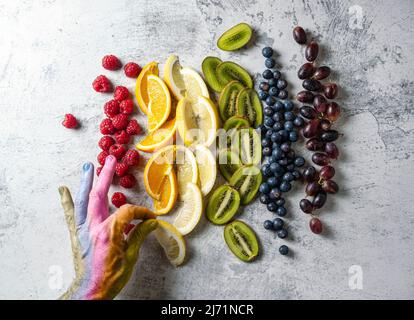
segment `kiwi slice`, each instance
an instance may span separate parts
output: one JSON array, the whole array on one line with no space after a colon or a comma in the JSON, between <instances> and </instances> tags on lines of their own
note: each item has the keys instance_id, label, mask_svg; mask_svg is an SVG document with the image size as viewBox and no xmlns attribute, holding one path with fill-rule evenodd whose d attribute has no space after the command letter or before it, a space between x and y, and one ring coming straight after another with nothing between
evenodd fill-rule
<instances>
[{"instance_id":1,"label":"kiwi slice","mask_svg":"<svg viewBox=\"0 0 414 320\"><path fill-rule=\"evenodd\" d=\"M259 168L252 165L243 166L238 169L232 176L229 182L233 187L239 191L241 199L241 204L246 205L252 201L257 193L257 192L262 181L262 176Z\"/></svg>"},{"instance_id":2,"label":"kiwi slice","mask_svg":"<svg viewBox=\"0 0 414 320\"><path fill-rule=\"evenodd\" d=\"M235 116L233 116L226 120L226 121L223 126L223 129L227 131L234 128L236 129L243 128L248 128L250 125L249 121L246 117L237 115Z\"/></svg>"},{"instance_id":3,"label":"kiwi slice","mask_svg":"<svg viewBox=\"0 0 414 320\"><path fill-rule=\"evenodd\" d=\"M218 77L217 76L217 66L222 62L219 58L210 56L204 59L202 63L202 71L204 75L206 81L209 87L213 90L218 93L222 91L224 87L224 84L220 82Z\"/></svg>"},{"instance_id":4,"label":"kiwi slice","mask_svg":"<svg viewBox=\"0 0 414 320\"><path fill-rule=\"evenodd\" d=\"M226 225L224 229L224 237L227 245L234 255L240 259L245 262L249 262L254 260L257 256L259 252L259 244L256 236L254 231L245 223L239 220L234 220L234 221Z\"/></svg>"},{"instance_id":5,"label":"kiwi slice","mask_svg":"<svg viewBox=\"0 0 414 320\"><path fill-rule=\"evenodd\" d=\"M225 121L237 113L237 107L236 105L238 93L245 87L239 82L234 80L228 83L224 88L220 95L219 100L219 107L220 115L223 121Z\"/></svg>"},{"instance_id":6,"label":"kiwi slice","mask_svg":"<svg viewBox=\"0 0 414 320\"><path fill-rule=\"evenodd\" d=\"M241 160L244 165L248 164L249 165L256 165L260 163L261 157L261 139L258 133L252 128L246 128L240 130L240 154Z\"/></svg>"},{"instance_id":7,"label":"kiwi slice","mask_svg":"<svg viewBox=\"0 0 414 320\"><path fill-rule=\"evenodd\" d=\"M217 76L220 82L228 84L227 83L233 80L237 80L245 86L249 88L253 88L253 83L252 79L246 70L237 64L229 61L221 62L217 67Z\"/></svg>"},{"instance_id":8,"label":"kiwi slice","mask_svg":"<svg viewBox=\"0 0 414 320\"><path fill-rule=\"evenodd\" d=\"M236 103L237 105L237 111L238 115L246 117L249 121L251 126L257 128L261 124L263 119L262 110L262 106L259 98L257 92L253 89L245 88L239 92Z\"/></svg>"},{"instance_id":9,"label":"kiwi slice","mask_svg":"<svg viewBox=\"0 0 414 320\"><path fill-rule=\"evenodd\" d=\"M240 196L237 190L228 185L223 185L214 191L213 195L211 196L207 205L206 214L208 220L214 224L222 225L226 223L232 219L237 212L240 205Z\"/></svg>"},{"instance_id":10,"label":"kiwi slice","mask_svg":"<svg viewBox=\"0 0 414 320\"><path fill-rule=\"evenodd\" d=\"M217 43L218 48L225 51L233 51L241 48L247 44L250 40L253 32L251 26L245 23L241 23L236 25L222 34L218 40Z\"/></svg>"},{"instance_id":11,"label":"kiwi slice","mask_svg":"<svg viewBox=\"0 0 414 320\"><path fill-rule=\"evenodd\" d=\"M236 153L231 151L231 150L224 149L219 151L218 156L219 169L223 177L228 181L229 181L232 176L242 165L239 155Z\"/></svg>"}]
</instances>

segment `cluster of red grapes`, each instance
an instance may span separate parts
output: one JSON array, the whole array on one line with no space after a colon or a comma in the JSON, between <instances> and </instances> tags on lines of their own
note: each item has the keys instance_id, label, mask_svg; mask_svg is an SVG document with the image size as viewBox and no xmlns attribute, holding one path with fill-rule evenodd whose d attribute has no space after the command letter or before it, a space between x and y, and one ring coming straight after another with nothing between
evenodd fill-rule
<instances>
[{"instance_id":1,"label":"cluster of red grapes","mask_svg":"<svg viewBox=\"0 0 414 320\"><path fill-rule=\"evenodd\" d=\"M338 193L338 185L332 179L335 174L335 170L330 164L332 159L337 159L339 155L339 151L334 141L338 139L339 135L338 131L331 128L332 124L340 117L341 110L338 104L331 100L336 98L338 93L338 86L334 83L327 82L323 83L320 81L330 77L331 69L327 66L317 66L315 62L318 55L319 49L318 43L313 40L306 46L305 53L306 63L301 66L298 71L298 78L303 80L302 85L305 90L297 93L297 100L304 104L299 110L301 116L307 120L302 132L304 138L308 139L306 143L306 148L311 151L315 152L312 156L312 162L317 165L322 167L319 171L312 166L307 167L303 173L303 179L307 182L306 191L307 196L313 197L312 201L306 198L300 201L300 207L302 211L308 214L313 214L315 210L322 208L326 201L328 193L333 194ZM298 43L303 45L307 43L307 37L304 29L298 26L293 31L294 40ZM322 232L322 223L318 218L314 217L310 221L310 228L313 233L318 234Z\"/></svg>"}]
</instances>

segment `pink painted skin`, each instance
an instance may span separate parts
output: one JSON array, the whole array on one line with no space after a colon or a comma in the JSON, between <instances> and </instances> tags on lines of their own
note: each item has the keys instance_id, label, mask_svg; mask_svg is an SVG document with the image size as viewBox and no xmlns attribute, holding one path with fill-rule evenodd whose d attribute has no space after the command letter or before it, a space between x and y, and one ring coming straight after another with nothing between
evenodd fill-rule
<instances>
[{"instance_id":1,"label":"pink painted skin","mask_svg":"<svg viewBox=\"0 0 414 320\"><path fill-rule=\"evenodd\" d=\"M70 234L75 268L75 278L69 289L62 295L61 299L112 299L119 293L129 280L134 266L138 258L140 248L147 235L158 227L156 216L149 208L125 204L113 214L109 216L108 198L107 194L113 178L117 161L113 156L108 156L96 184L93 188L94 166L90 163L85 163L79 192L74 203L68 188L63 186L59 188L61 200ZM135 218L144 220L137 225L125 236L124 230Z\"/></svg>"}]
</instances>

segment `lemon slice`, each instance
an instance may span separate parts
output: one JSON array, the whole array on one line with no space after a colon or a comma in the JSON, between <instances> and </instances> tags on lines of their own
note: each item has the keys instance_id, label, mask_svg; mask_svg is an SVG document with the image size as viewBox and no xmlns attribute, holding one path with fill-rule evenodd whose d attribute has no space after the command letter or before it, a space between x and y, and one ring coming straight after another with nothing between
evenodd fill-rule
<instances>
[{"instance_id":1,"label":"lemon slice","mask_svg":"<svg viewBox=\"0 0 414 320\"><path fill-rule=\"evenodd\" d=\"M158 64L157 62L151 62L144 67L140 73L137 79L136 84L135 93L139 108L144 114L148 114L148 107L149 99L147 89L147 81L149 74L153 74L158 76L159 73Z\"/></svg>"},{"instance_id":2,"label":"lemon slice","mask_svg":"<svg viewBox=\"0 0 414 320\"><path fill-rule=\"evenodd\" d=\"M202 195L205 196L211 191L215 183L216 178L217 174L217 167L215 158L210 150L204 146L198 145L195 148L194 153L196 158L197 166L198 164L199 179Z\"/></svg>"},{"instance_id":3,"label":"lemon slice","mask_svg":"<svg viewBox=\"0 0 414 320\"><path fill-rule=\"evenodd\" d=\"M182 235L185 235L191 232L196 226L199 222L202 215L203 207L202 194L198 186L192 183L187 183L186 193L182 196L182 200L178 202L175 211L177 216L174 221L173 224Z\"/></svg>"},{"instance_id":4,"label":"lemon slice","mask_svg":"<svg viewBox=\"0 0 414 320\"><path fill-rule=\"evenodd\" d=\"M158 220L158 228L154 232L156 238L162 247L168 259L172 265L177 266L181 265L184 261L186 253L186 247L184 238L181 234L174 226L167 222L162 220Z\"/></svg>"},{"instance_id":5,"label":"lemon slice","mask_svg":"<svg viewBox=\"0 0 414 320\"><path fill-rule=\"evenodd\" d=\"M219 124L217 109L212 101L208 98L200 96L195 100L193 101L187 98L182 99L178 104L176 113L177 125L178 131L186 146L197 145L202 145L208 147L215 141L217 131Z\"/></svg>"},{"instance_id":6,"label":"lemon slice","mask_svg":"<svg viewBox=\"0 0 414 320\"><path fill-rule=\"evenodd\" d=\"M184 83L185 89L185 94L187 98L193 101L198 100L198 97L203 96L209 99L209 92L207 87L204 81L197 71L189 67L183 67L181 70L181 75Z\"/></svg>"},{"instance_id":7,"label":"lemon slice","mask_svg":"<svg viewBox=\"0 0 414 320\"><path fill-rule=\"evenodd\" d=\"M175 164L177 175L178 186L178 190L179 198L182 199L182 197L186 192L188 183L198 184L198 169L196 159L194 155L191 150L183 146L177 145L175 148Z\"/></svg>"},{"instance_id":8,"label":"lemon slice","mask_svg":"<svg viewBox=\"0 0 414 320\"><path fill-rule=\"evenodd\" d=\"M182 67L181 66L178 57L175 55L171 55L167 60L164 67L164 80L176 99L179 100L183 98L185 93L185 84L181 72Z\"/></svg>"},{"instance_id":9,"label":"lemon slice","mask_svg":"<svg viewBox=\"0 0 414 320\"><path fill-rule=\"evenodd\" d=\"M171 108L171 98L170 93L168 88L162 79L155 75L149 75L147 79L147 91L149 100L148 107L148 131L152 132L161 127L165 123L168 118L170 114Z\"/></svg>"}]
</instances>

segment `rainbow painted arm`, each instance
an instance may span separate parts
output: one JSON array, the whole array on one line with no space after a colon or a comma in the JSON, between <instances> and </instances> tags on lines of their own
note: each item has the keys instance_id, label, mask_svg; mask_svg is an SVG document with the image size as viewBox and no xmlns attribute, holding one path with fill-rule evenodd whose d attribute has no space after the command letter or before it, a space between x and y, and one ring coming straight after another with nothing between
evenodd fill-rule
<instances>
[{"instance_id":1,"label":"rainbow painted arm","mask_svg":"<svg viewBox=\"0 0 414 320\"><path fill-rule=\"evenodd\" d=\"M67 292L62 295L60 299L112 299L119 293L129 280L134 266L138 258L140 248L147 235L158 226L155 215L148 208L126 204L109 216L108 199L107 195L115 171L116 159L112 156L108 156L97 182L93 188L94 167L91 163L87 163L83 166L83 170L80 188L74 204L69 188L63 186L59 188L62 205L70 234L75 270L75 279ZM125 228L133 219L143 219L143 221L133 228L126 237L124 233Z\"/></svg>"}]
</instances>

